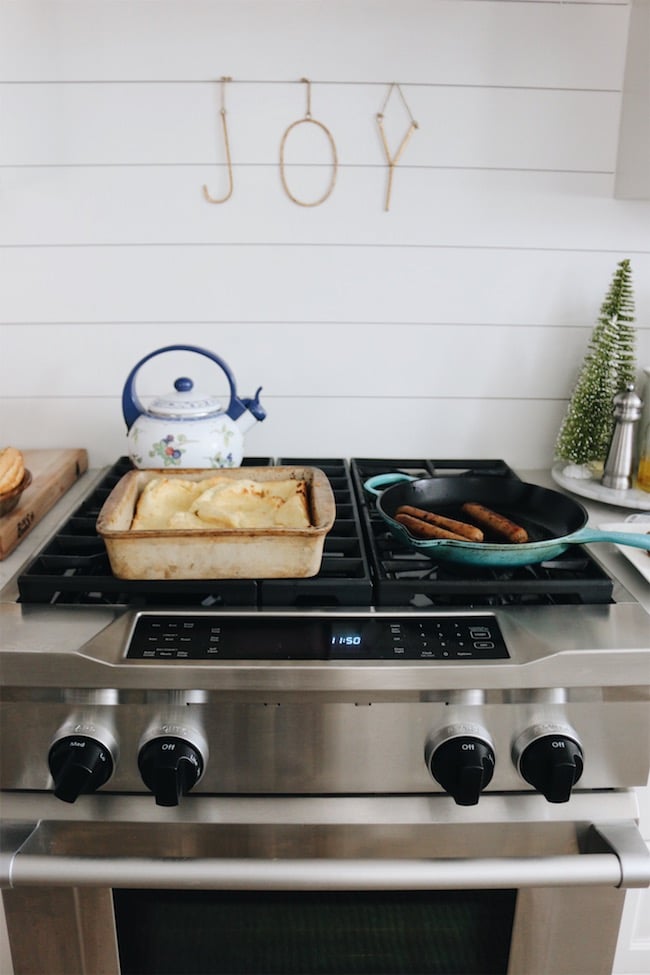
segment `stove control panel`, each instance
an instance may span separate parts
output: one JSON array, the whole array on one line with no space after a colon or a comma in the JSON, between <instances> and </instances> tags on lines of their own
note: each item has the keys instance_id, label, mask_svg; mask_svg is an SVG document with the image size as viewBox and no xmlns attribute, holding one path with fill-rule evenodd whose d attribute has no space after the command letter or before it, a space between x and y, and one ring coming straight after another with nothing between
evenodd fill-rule
<instances>
[{"instance_id":1,"label":"stove control panel","mask_svg":"<svg viewBox=\"0 0 650 975\"><path fill-rule=\"evenodd\" d=\"M202 615L143 613L138 616L129 641L126 657L141 660L167 661L206 660L338 660L445 661L506 659L509 654L496 619L490 615L416 615L402 616L342 615L307 616L293 615Z\"/></svg>"},{"instance_id":2,"label":"stove control panel","mask_svg":"<svg viewBox=\"0 0 650 975\"><path fill-rule=\"evenodd\" d=\"M227 735L225 725L219 735L210 734L195 715L187 720L180 709L175 716L150 721L133 752L126 748L127 760L118 771L118 742L104 724L70 718L55 735L48 753L48 766L56 798L72 804L78 797L116 786L113 780L130 768L138 772L141 781L160 806L176 806L203 778L209 759L208 739L217 740ZM497 746L486 725L470 718L447 721L431 731L424 742L424 761L429 775L459 806L477 805L482 794L506 765L551 804L568 802L584 771L583 747L576 731L562 719L531 724L511 739L510 751ZM265 748L266 766L275 766L272 749L283 734L278 714L274 712L269 736L260 735L264 725L259 723L255 749L233 756L239 778L259 771L258 747ZM480 707L480 692L462 692L463 699L447 702L458 707ZM348 732L350 754L363 735ZM405 764L415 757L410 746L404 753ZM385 776L385 765L377 766L378 782ZM381 720L375 734L380 736L383 727L393 723ZM230 709L224 719L228 725L235 723ZM350 771L358 775L361 766L352 761ZM223 792L223 785L211 784L215 792ZM358 756L367 759L367 751L363 746ZM356 716L363 713L355 704L352 713ZM294 734L293 715L287 718ZM404 739L413 744L413 736Z\"/></svg>"}]
</instances>

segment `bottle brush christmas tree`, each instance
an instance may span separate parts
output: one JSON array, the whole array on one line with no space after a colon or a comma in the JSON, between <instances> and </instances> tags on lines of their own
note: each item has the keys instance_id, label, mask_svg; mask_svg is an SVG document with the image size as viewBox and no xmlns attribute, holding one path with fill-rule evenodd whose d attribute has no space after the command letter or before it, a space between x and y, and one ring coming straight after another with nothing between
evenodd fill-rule
<instances>
[{"instance_id":1,"label":"bottle brush christmas tree","mask_svg":"<svg viewBox=\"0 0 650 975\"><path fill-rule=\"evenodd\" d=\"M584 361L556 442L556 458L580 465L597 465L605 461L613 432L613 399L616 394L624 391L629 384L634 384L636 376L635 356L634 305L630 261L626 259L618 264L608 292L602 305L598 322L594 328Z\"/></svg>"}]
</instances>

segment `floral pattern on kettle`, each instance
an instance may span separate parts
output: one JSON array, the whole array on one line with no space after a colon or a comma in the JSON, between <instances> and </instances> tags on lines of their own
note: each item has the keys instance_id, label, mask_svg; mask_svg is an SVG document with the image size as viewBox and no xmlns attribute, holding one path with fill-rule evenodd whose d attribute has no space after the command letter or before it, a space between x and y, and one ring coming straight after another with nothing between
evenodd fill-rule
<instances>
[{"instance_id":1,"label":"floral pattern on kettle","mask_svg":"<svg viewBox=\"0 0 650 975\"><path fill-rule=\"evenodd\" d=\"M159 441L153 443L152 448L149 452L150 457L160 457L163 462L164 466L180 466L184 451L183 445L192 442L183 433L176 436L172 434L168 434Z\"/></svg>"},{"instance_id":2,"label":"floral pattern on kettle","mask_svg":"<svg viewBox=\"0 0 650 975\"><path fill-rule=\"evenodd\" d=\"M226 450L220 450L213 454L207 457L211 467L216 468L231 467L238 466L235 461L232 451L226 451L234 435L234 429L225 423L211 432L221 439Z\"/></svg>"}]
</instances>

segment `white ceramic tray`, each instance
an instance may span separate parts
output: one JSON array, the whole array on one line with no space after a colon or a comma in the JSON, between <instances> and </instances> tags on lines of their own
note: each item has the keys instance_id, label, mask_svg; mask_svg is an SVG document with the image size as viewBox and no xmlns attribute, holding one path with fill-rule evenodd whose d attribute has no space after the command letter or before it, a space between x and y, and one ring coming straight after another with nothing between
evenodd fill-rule
<instances>
[{"instance_id":1,"label":"white ceramic tray","mask_svg":"<svg viewBox=\"0 0 650 975\"><path fill-rule=\"evenodd\" d=\"M622 490L615 490L605 487L596 479L569 477L562 473L567 466L567 462L561 462L554 465L551 471L552 479L564 489L579 496L598 501L602 503L643 511L650 510L650 493L636 489Z\"/></svg>"}]
</instances>

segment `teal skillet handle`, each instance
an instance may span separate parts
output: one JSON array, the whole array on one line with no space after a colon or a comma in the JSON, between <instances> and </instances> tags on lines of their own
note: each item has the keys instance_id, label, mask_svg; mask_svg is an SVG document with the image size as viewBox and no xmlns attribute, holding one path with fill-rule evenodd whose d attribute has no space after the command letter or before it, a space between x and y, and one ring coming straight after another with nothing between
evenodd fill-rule
<instances>
[{"instance_id":1,"label":"teal skillet handle","mask_svg":"<svg viewBox=\"0 0 650 975\"><path fill-rule=\"evenodd\" d=\"M390 486L398 483L407 481L411 482L417 480L417 478L401 473L388 473L381 475L377 475L370 478L364 483L364 489L376 497L380 496L383 490Z\"/></svg>"},{"instance_id":2,"label":"teal skillet handle","mask_svg":"<svg viewBox=\"0 0 650 975\"><path fill-rule=\"evenodd\" d=\"M650 551L650 534L621 532L591 529L586 527L571 534L560 541L569 541L573 544L578 543L608 542L625 546L633 547Z\"/></svg>"}]
</instances>

